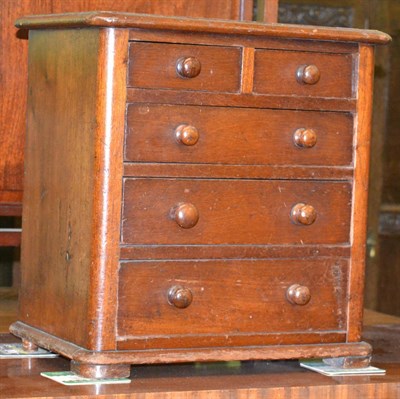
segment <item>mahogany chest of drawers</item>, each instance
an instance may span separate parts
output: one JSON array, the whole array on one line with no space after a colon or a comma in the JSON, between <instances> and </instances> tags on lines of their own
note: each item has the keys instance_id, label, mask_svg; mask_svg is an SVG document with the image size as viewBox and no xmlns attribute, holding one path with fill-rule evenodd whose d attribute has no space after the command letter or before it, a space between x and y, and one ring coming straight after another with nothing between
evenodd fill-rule
<instances>
[{"instance_id":1,"label":"mahogany chest of drawers","mask_svg":"<svg viewBox=\"0 0 400 399\"><path fill-rule=\"evenodd\" d=\"M373 61L373 45L388 42L389 37L381 32L184 19L101 12L30 17L20 20L17 26L30 29L28 115L23 233L20 319L10 330L28 342L49 348L72 359L72 369L84 375L120 376L129 374L129 364L223 360L278 359L314 357L332 358L345 366L368 362L371 346L359 341L362 313L366 212Z\"/></svg>"}]
</instances>

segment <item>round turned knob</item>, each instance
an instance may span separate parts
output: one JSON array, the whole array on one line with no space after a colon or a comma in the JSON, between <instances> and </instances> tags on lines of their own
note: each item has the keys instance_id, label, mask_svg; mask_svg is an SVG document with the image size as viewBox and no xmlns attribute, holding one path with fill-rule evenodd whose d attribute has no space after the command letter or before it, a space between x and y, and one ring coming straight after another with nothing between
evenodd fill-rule
<instances>
[{"instance_id":1,"label":"round turned knob","mask_svg":"<svg viewBox=\"0 0 400 399\"><path fill-rule=\"evenodd\" d=\"M320 73L319 68L315 65L304 65L299 67L296 74L297 80L301 83L312 85L317 83L320 79Z\"/></svg>"},{"instance_id":2,"label":"round turned knob","mask_svg":"<svg viewBox=\"0 0 400 399\"><path fill-rule=\"evenodd\" d=\"M197 223L199 219L199 213L197 209L193 204L189 203L182 203L171 209L172 217L180 227L187 229L194 227Z\"/></svg>"},{"instance_id":3,"label":"round turned knob","mask_svg":"<svg viewBox=\"0 0 400 399\"><path fill-rule=\"evenodd\" d=\"M201 64L199 60L197 58L193 57L182 57L177 61L176 68L177 73L180 77L185 78L193 78L199 75L201 70Z\"/></svg>"},{"instance_id":4,"label":"round turned knob","mask_svg":"<svg viewBox=\"0 0 400 399\"><path fill-rule=\"evenodd\" d=\"M178 143L183 144L187 146L192 146L196 144L198 142L199 138L199 133L197 129L193 126L189 125L182 124L184 125L179 125L175 130L175 136Z\"/></svg>"},{"instance_id":5,"label":"round turned knob","mask_svg":"<svg viewBox=\"0 0 400 399\"><path fill-rule=\"evenodd\" d=\"M181 309L186 308L192 303L193 297L191 290L185 287L181 286L174 286L169 289L168 294L168 302L172 305L176 307Z\"/></svg>"},{"instance_id":6,"label":"round turned knob","mask_svg":"<svg viewBox=\"0 0 400 399\"><path fill-rule=\"evenodd\" d=\"M310 148L314 147L317 141L317 136L315 131L311 129L302 128L298 128L295 132L293 136L294 141L297 146L303 148Z\"/></svg>"},{"instance_id":7,"label":"round turned knob","mask_svg":"<svg viewBox=\"0 0 400 399\"><path fill-rule=\"evenodd\" d=\"M317 215L315 208L311 205L301 203L295 205L292 209L291 214L291 218L294 223L304 225L310 225L314 223L316 219Z\"/></svg>"},{"instance_id":8,"label":"round turned knob","mask_svg":"<svg viewBox=\"0 0 400 399\"><path fill-rule=\"evenodd\" d=\"M287 291L287 300L293 304L300 305L305 305L309 302L311 298L311 294L309 288L298 284L294 284L289 287Z\"/></svg>"}]
</instances>

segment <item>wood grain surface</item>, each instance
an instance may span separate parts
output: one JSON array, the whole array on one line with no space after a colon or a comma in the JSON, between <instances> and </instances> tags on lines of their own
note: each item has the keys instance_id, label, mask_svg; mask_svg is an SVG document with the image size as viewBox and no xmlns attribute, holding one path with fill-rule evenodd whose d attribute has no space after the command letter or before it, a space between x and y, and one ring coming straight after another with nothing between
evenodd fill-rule
<instances>
[{"instance_id":1,"label":"wood grain surface","mask_svg":"<svg viewBox=\"0 0 400 399\"><path fill-rule=\"evenodd\" d=\"M214 345L229 344L231 336L253 333L265 333L265 344L270 343L268 335L302 332L314 335L317 343L321 332L340 332L346 330L346 316L345 309L347 289L348 261L341 259L328 258L323 260L289 259L250 261L206 261L126 262L121 263L119 290L119 310L118 337L134 340L135 336L142 337L142 344L150 348L152 338L174 336L175 340L171 345L180 345L176 335L191 335L193 340L199 335L200 341L203 335L203 345ZM177 284L190 290L194 300L184 309L178 308L168 302L168 290ZM305 305L294 305L287 300L287 289L294 284L300 284L308 287L311 293L311 300ZM248 335L247 344L252 345L252 338ZM302 342L302 334L299 334L298 343ZM201 346L200 342L196 340L195 345ZM295 344L295 336L290 343Z\"/></svg>"},{"instance_id":2,"label":"wood grain surface","mask_svg":"<svg viewBox=\"0 0 400 399\"><path fill-rule=\"evenodd\" d=\"M193 246L171 245L155 246L143 245L121 245L120 252L120 258L124 260L129 260L133 259L142 260L181 259L245 259L288 258L315 258L320 256L325 257L337 256L342 257L349 257L350 253L350 245L299 245L283 245L254 246L250 245L198 245Z\"/></svg>"},{"instance_id":3,"label":"wood grain surface","mask_svg":"<svg viewBox=\"0 0 400 399\"><path fill-rule=\"evenodd\" d=\"M252 108L262 108L317 111L336 111L355 112L356 108L356 103L355 99L349 98L341 98L319 97L283 95L261 94L254 93L243 95L240 93L227 93L207 92L191 90L152 90L137 88L127 88L127 99L128 103L134 103L141 102L145 103L166 104L197 105L202 106L206 104L210 106L225 106Z\"/></svg>"},{"instance_id":4,"label":"wood grain surface","mask_svg":"<svg viewBox=\"0 0 400 399\"><path fill-rule=\"evenodd\" d=\"M239 92L240 85L241 63L241 49L233 47L193 46L189 45L135 42L130 44L129 51L128 87L173 89L227 92ZM177 61L186 57L194 57L202 65L198 76L191 78L181 78L177 72Z\"/></svg>"},{"instance_id":5,"label":"wood grain surface","mask_svg":"<svg viewBox=\"0 0 400 399\"><path fill-rule=\"evenodd\" d=\"M39 325L70 339L76 338L82 345L88 342L87 322L89 303L87 290L90 280L90 246L85 243L91 232L93 181L92 169L94 150L86 152L86 148L93 148L94 134L93 128L96 103L94 98L84 104L71 100L71 96L83 96L96 85L97 65L97 55L99 48L99 37L97 32L88 30L69 34L56 30L51 36L33 31L30 45L31 66L29 71L34 87L30 86L28 104L28 132L25 185L27 195L23 211L22 263L21 302L20 318L33 325ZM67 319L75 319L76 323L67 325L56 323L60 314ZM83 131L81 124L85 115L87 129ZM52 174L45 173L51 163ZM80 246L78 237L86 238ZM74 143L78 141L82 144L75 148ZM62 75L62 80L54 78ZM79 257L74 256L79 249ZM77 72L82 79L77 79Z\"/></svg>"},{"instance_id":6,"label":"wood grain surface","mask_svg":"<svg viewBox=\"0 0 400 399\"><path fill-rule=\"evenodd\" d=\"M59 15L43 15L21 18L15 23L18 28L32 29L58 27L79 27L86 26L135 28L144 29L148 28L186 32L220 33L233 35L238 34L245 34L251 36L269 36L288 39L292 38L314 40L321 40L345 42L358 42L374 44L382 44L389 43L391 39L389 35L375 30L350 29L308 26L301 26L280 24L263 24L251 22L217 21L206 21L199 19L194 19L189 22L186 18L170 18L156 15L152 16L128 13L105 12L74 13Z\"/></svg>"},{"instance_id":7,"label":"wood grain surface","mask_svg":"<svg viewBox=\"0 0 400 399\"><path fill-rule=\"evenodd\" d=\"M354 97L353 84L352 80L353 60L353 55L323 54L308 52L289 52L273 50L256 50L255 55L255 63L254 92L261 93L327 97ZM301 66L306 66L311 64L317 66L320 71L320 80L314 84L307 84L299 82L296 78L296 73Z\"/></svg>"},{"instance_id":8,"label":"wood grain surface","mask_svg":"<svg viewBox=\"0 0 400 399\"><path fill-rule=\"evenodd\" d=\"M352 271L350 281L350 290L355 294L349 299L348 309L349 341L357 341L361 334L361 323L363 304L363 296L365 280L365 264L367 232L368 183L370 154L371 127L372 105L372 98L371 94L373 90L373 67L374 47L360 46L360 51L358 69L358 78L357 95L359 99L357 113L357 132L354 138L356 145L354 145L354 161L355 165L353 199L352 200L352 212L353 228L351 232L352 249L351 253Z\"/></svg>"},{"instance_id":9,"label":"wood grain surface","mask_svg":"<svg viewBox=\"0 0 400 399\"><path fill-rule=\"evenodd\" d=\"M264 164L269 165L313 165L352 166L353 116L348 113L326 113L260 109L148 104L141 103L128 105L126 137L125 160L137 162L154 162L250 165ZM186 146L175 139L175 130L180 125L188 125L197 128L199 139L194 145ZM316 135L316 145L312 148L299 148L294 142L294 133L299 128L309 128L314 130Z\"/></svg>"},{"instance_id":10,"label":"wood grain surface","mask_svg":"<svg viewBox=\"0 0 400 399\"><path fill-rule=\"evenodd\" d=\"M113 303L106 295L113 295L118 257L118 244L120 208L111 206L107 199L112 195L120 196L121 180L114 180L114 185L108 184L114 173L122 173L122 153L125 75L121 66L126 60L127 40L126 32L86 30L70 32L55 31L49 36L39 32L32 32L30 75L32 79L29 93L28 112L29 130L27 148L26 198L23 216L24 221L22 259L21 306L20 319L88 347L112 347L115 334L113 324L106 321L108 316L113 318ZM67 325L59 323L60 315L74 321ZM104 321L93 328L91 319ZM110 63L110 48L114 57ZM117 93L121 97L114 98L112 93ZM52 173L47 173L50 164Z\"/></svg>"},{"instance_id":11,"label":"wood grain surface","mask_svg":"<svg viewBox=\"0 0 400 399\"><path fill-rule=\"evenodd\" d=\"M122 220L122 244L150 244L154 245L173 244L249 244L253 245L290 244L344 244L349 242L350 210L348 206L351 196L351 184L343 182L301 182L256 180L204 180L172 179L138 179L130 178L124 180L124 196ZM199 211L200 216L197 224L192 229L182 229L171 217L170 212L173 207L184 202L194 204ZM299 201L315 205L318 215L315 223L310 226L300 226L293 223L290 218L291 208Z\"/></svg>"}]
</instances>

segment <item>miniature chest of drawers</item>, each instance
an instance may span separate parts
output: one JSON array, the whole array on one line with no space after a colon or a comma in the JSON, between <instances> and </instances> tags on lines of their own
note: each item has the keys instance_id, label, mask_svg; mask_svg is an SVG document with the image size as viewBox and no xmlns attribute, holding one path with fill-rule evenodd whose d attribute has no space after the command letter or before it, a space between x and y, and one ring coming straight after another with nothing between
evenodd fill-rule
<instances>
[{"instance_id":1,"label":"miniature chest of drawers","mask_svg":"<svg viewBox=\"0 0 400 399\"><path fill-rule=\"evenodd\" d=\"M29 29L29 91L22 259L22 281L19 319L10 330L30 343L48 348L71 358L73 371L90 376L121 376L129 374L129 364L225 360L278 359L318 357L334 359L343 366L368 362L370 346L359 341L362 313L367 191L373 60L373 45L387 42L390 38L381 32L172 18L100 12L29 17L19 21L17 26Z\"/></svg>"}]
</instances>

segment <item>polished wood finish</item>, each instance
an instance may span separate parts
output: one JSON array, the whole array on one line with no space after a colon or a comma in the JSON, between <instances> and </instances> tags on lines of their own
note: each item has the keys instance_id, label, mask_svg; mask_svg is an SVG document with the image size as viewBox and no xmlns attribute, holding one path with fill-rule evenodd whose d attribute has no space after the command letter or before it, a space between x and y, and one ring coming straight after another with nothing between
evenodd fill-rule
<instances>
[{"instance_id":1,"label":"polished wood finish","mask_svg":"<svg viewBox=\"0 0 400 399\"><path fill-rule=\"evenodd\" d=\"M377 325L365 327L363 335L376 349L372 359L372 365L386 369L386 376L327 377L300 367L297 361L255 361L235 363L219 363L159 365L148 365L133 368L131 373L132 383L126 384L65 387L39 375L42 371L67 371L70 363L64 358L28 360L1 360L0 365L0 379L3 397L11 398L30 398L37 397L49 399L73 397L79 399L97 398L103 396L121 399L165 399L173 397L179 399L195 398L206 399L222 399L233 396L242 397L279 399L286 396L302 399L309 399L329 397L338 399L397 398L400 393L399 325L381 325L387 316L376 318ZM9 335L1 334L0 342L12 342L17 340Z\"/></svg>"},{"instance_id":2,"label":"polished wood finish","mask_svg":"<svg viewBox=\"0 0 400 399\"><path fill-rule=\"evenodd\" d=\"M266 93L256 94L254 92L245 96L235 93L206 92L191 90L184 91L180 90L155 90L151 92L147 89L143 89L127 88L127 99L128 103L140 102L142 103L165 104L197 105L201 106L205 104L212 106L226 106L226 104L231 104L236 107L253 108L262 108L279 109L284 105L285 109L298 110L321 111L334 111L355 112L357 103L356 99L350 98L332 98L299 96L270 94Z\"/></svg>"},{"instance_id":3,"label":"polished wood finish","mask_svg":"<svg viewBox=\"0 0 400 399\"><path fill-rule=\"evenodd\" d=\"M309 335L316 342L321 339L321 334L328 332L332 334L344 332L346 328L346 315L339 310L346 300L347 290L348 261L339 259L329 258L322 260L291 259L269 260L192 261L126 262L121 263L121 275L119 287L118 341L141 339L148 349L157 345L157 338L189 334L196 337L186 341L186 345L195 345L202 339L210 346L222 346L240 338L245 334L247 345L260 345L260 339L267 343L273 343L280 333L295 333L290 344L300 344L303 336ZM181 283L185 281L185 288L190 290L193 300L189 307L182 310L170 305L168 300L170 287ZM295 306L287 300L287 291L295 284L306 285L313 294L307 305L304 297L304 306ZM137 295L130 287L135 284L141 287L141 295ZM265 336L253 338L253 332ZM179 340L169 346L182 345ZM265 319L269 329L265 330Z\"/></svg>"},{"instance_id":4,"label":"polished wood finish","mask_svg":"<svg viewBox=\"0 0 400 399\"><path fill-rule=\"evenodd\" d=\"M79 375L89 378L103 379L104 378L126 378L130 377L131 370L130 369L130 365L124 364L116 364L110 365L94 364L82 363L75 361L71 361L71 371Z\"/></svg>"},{"instance_id":5,"label":"polished wood finish","mask_svg":"<svg viewBox=\"0 0 400 399\"><path fill-rule=\"evenodd\" d=\"M366 173L370 109L371 44L387 42L388 37L381 33L326 29L300 30L289 26L207 21L102 12L73 15L29 17L16 23L31 29L29 133L32 145L27 160L30 180L24 234L24 266L20 320L12 325L11 331L25 340L52 349L73 360L79 373L112 375L114 364L126 371L127 364L225 360L285 359L309 357L347 358L343 365L351 365L352 357L367 359L372 349L360 339L363 262L360 250L365 229ZM321 77L315 84L299 83L295 73L301 65L317 65ZM297 129L311 129L318 134L318 141L303 138L302 148L293 140ZM38 220L52 219L44 228ZM46 301L55 305L43 312ZM44 148L51 139L51 152ZM37 295L38 302L28 300Z\"/></svg>"},{"instance_id":6,"label":"polished wood finish","mask_svg":"<svg viewBox=\"0 0 400 399\"><path fill-rule=\"evenodd\" d=\"M301 66L297 69L296 73L296 77L299 82L304 84L313 85L317 83L320 79L321 75L319 68L315 65L311 64L312 65L307 65Z\"/></svg>"},{"instance_id":7,"label":"polished wood finish","mask_svg":"<svg viewBox=\"0 0 400 399\"><path fill-rule=\"evenodd\" d=\"M295 143L298 147L305 148L311 148L315 146L317 142L317 134L314 129L300 128L294 132L293 138ZM335 141L338 142L338 140Z\"/></svg>"},{"instance_id":8,"label":"polished wood finish","mask_svg":"<svg viewBox=\"0 0 400 399\"><path fill-rule=\"evenodd\" d=\"M154 246L144 245L121 245L120 253L121 259L127 260L132 259L150 260L161 259L237 259L246 258L259 259L284 257L295 258L303 258L321 256L329 256L349 257L351 249L350 244L343 244L339 246L327 245L322 246L317 244L311 245L304 244L295 246L281 245L256 246L252 245L241 245L237 246L227 245L198 245L189 247L180 245Z\"/></svg>"},{"instance_id":9,"label":"polished wood finish","mask_svg":"<svg viewBox=\"0 0 400 399\"><path fill-rule=\"evenodd\" d=\"M294 284L288 288L286 295L287 295L288 300L292 303L296 305L304 306L305 305L309 302L311 298L311 294L310 290L307 286L303 286L299 284Z\"/></svg>"},{"instance_id":10,"label":"polished wood finish","mask_svg":"<svg viewBox=\"0 0 400 399\"><path fill-rule=\"evenodd\" d=\"M369 341L375 349L371 364L388 370L385 376L331 378L303 369L295 362L263 362L219 363L160 365L150 365L133 368L131 374L132 384L64 387L38 375L43 371L59 371L68 370L70 364L65 358L29 360L1 360L0 365L0 380L3 396L9 398L27 398L38 397L52 399L58 397L94 398L103 395L124 399L129 398L166 398L172 396L178 398L198 397L203 398L224 398L234 394L261 398L268 397L279 398L283 395L297 396L302 399L323 397L327 395L337 398L395 398L399 395L400 369L400 361L399 318L365 310L363 338ZM11 302L3 299L0 303L0 332L7 332L9 320L17 320L16 299ZM6 334L0 334L0 342L17 342L16 338Z\"/></svg>"},{"instance_id":11,"label":"polished wood finish","mask_svg":"<svg viewBox=\"0 0 400 399\"><path fill-rule=\"evenodd\" d=\"M191 304L193 299L193 295L190 289L188 288L177 285L172 287L168 290L168 302L172 305L180 309L188 308L187 307Z\"/></svg>"},{"instance_id":12,"label":"polished wood finish","mask_svg":"<svg viewBox=\"0 0 400 399\"><path fill-rule=\"evenodd\" d=\"M340 167L324 166L306 167L294 165L229 165L217 164L213 165L205 164L191 164L187 163L183 164L175 163L170 164L153 162L147 163L124 163L124 175L128 177L179 177L183 175L195 178L200 177L207 178L212 174L216 178L223 178L272 179L285 179L300 180L305 179L340 180L350 180L353 176L353 171L352 167Z\"/></svg>"},{"instance_id":13,"label":"polished wood finish","mask_svg":"<svg viewBox=\"0 0 400 399\"><path fill-rule=\"evenodd\" d=\"M350 98L354 96L352 77L353 66L354 60L352 55L325 54L309 52L289 52L273 50L256 50L255 55L255 64L254 91L257 93L286 94L293 94L301 96L336 97L338 98L343 97ZM318 74L314 69L302 65L315 64L318 70Z\"/></svg>"},{"instance_id":14,"label":"polished wood finish","mask_svg":"<svg viewBox=\"0 0 400 399\"><path fill-rule=\"evenodd\" d=\"M275 24L259 24L251 22L217 21L206 21L199 19L193 19L189 21L185 18L171 18L159 16L152 16L128 13L102 12L94 12L57 15L34 15L18 19L15 24L17 28L33 29L57 27L62 28L67 27L71 28L84 26L146 29L150 28L183 32L202 33L247 35L252 37L265 36L281 39L294 39L322 40L346 42L356 42L372 44L388 44L391 39L389 35L379 31L358 29L343 29L309 26L303 26L300 31L295 25ZM133 30L132 35L137 34Z\"/></svg>"},{"instance_id":15,"label":"polished wood finish","mask_svg":"<svg viewBox=\"0 0 400 399\"><path fill-rule=\"evenodd\" d=\"M47 326L52 333L59 334L66 339L77 339L81 345L88 345L89 335L85 325L90 305L84 290L78 288L90 283L90 271L81 266L89 261L90 251L84 250L77 260L75 254L78 243L71 240L75 236L83 238L91 234L90 216L93 211L93 204L88 200L93 191L93 179L88 173L82 182L82 172L90 169L94 154L69 148L72 143L79 138L82 148L93 146L93 133L90 129L82 130L77 123L87 115L87 126L90 126L89 115L96 111L94 101L81 105L70 101L73 94L83 95L91 86L96 84L96 73L92 73L97 63L96 57L99 47L99 35L92 31L86 31L79 37L75 34L67 37L60 31L55 31L52 40L45 45L46 37L39 32L32 32L34 47L30 48L30 54L36 54L44 60L43 65L31 64L30 74L35 84L46 87L50 71L46 65L50 60L58 60L52 66L63 78L63 84L52 83L54 89L45 102L40 90L29 90L29 104L36 104L28 109L28 131L27 140L25 193L29 193L30 202L26 201L23 210L23 241L26 236L21 255L23 265L29 264L33 267L22 267L22 281L30 281L27 287L21 290L20 299L21 307L26 311L21 315L29 324ZM64 161L58 167L63 176L62 181L56 174L44 176L44 171L52 161L51 157ZM56 300L55 292L56 286L59 294L70 298L68 308L62 310L62 303ZM77 322L70 326L55 323L59 312L63 317L73 319ZM78 82L74 75L76 70L71 66L71 62L79 65L80 72L84 79L84 83ZM38 142L36 134L29 133L39 125L45 141ZM63 270L70 270L69 284L65 285L61 283ZM67 125L71 127L61 140L58 133ZM39 225L29 225L24 221L34 217ZM63 110L59 120L54 120L55 110ZM79 218L70 214L73 209L81 209ZM52 270L54 274L37 273L42 268ZM51 311L47 305L49 296L54 297ZM59 279L59 283L47 284L48 278ZM81 48L81 53L73 52L74 43ZM42 256L34 259L29 255L35 251ZM62 214L69 215L62 221L58 219ZM45 116L40 108L48 108L48 112ZM63 233L54 236L55 228ZM47 163L40 162L46 155ZM55 220L50 216L61 215ZM75 295L67 295L72 289ZM79 181L79 188L73 183ZM79 302L80 312L76 311ZM50 239L54 244L49 247ZM40 292L35 293L41 285ZM64 183L64 179L68 181L68 185ZM71 61L66 63L68 56Z\"/></svg>"},{"instance_id":16,"label":"polished wood finish","mask_svg":"<svg viewBox=\"0 0 400 399\"><path fill-rule=\"evenodd\" d=\"M183 57L178 60L176 66L176 71L179 76L183 78L194 78L200 74L201 70L201 64L199 60L195 57ZM133 56L135 59L135 54Z\"/></svg>"},{"instance_id":17,"label":"polished wood finish","mask_svg":"<svg viewBox=\"0 0 400 399\"><path fill-rule=\"evenodd\" d=\"M16 322L10 328L10 332L21 337L29 337L42 347L55 350L64 356L73 359L79 363L94 365L137 364L166 363L208 362L213 361L229 361L233 359L250 360L257 360L268 359L272 360L287 359L316 358L334 357L369 356L372 349L367 342L346 343L328 339L326 344L322 335L318 344L312 343L306 343L299 345L286 345L282 351L282 336L278 339L278 344L265 345L265 344L250 346L240 345L229 347L210 347L204 344L198 347L191 347L189 351L182 348L171 348L165 347L144 351L142 342L139 349L131 350L135 342L126 341L127 349L123 348L125 342L118 346L119 351L91 351L34 328L21 322Z\"/></svg>"},{"instance_id":18,"label":"polished wood finish","mask_svg":"<svg viewBox=\"0 0 400 399\"><path fill-rule=\"evenodd\" d=\"M367 46L360 46L360 51L358 69L359 82L357 95L360 100L358 103L357 118L358 129L356 133L355 139L357 143L354 150L354 162L356 166L354 174L355 186L354 185L352 204L352 218L354 226L351 232L352 248L351 255L351 259L354 271L350 279L350 289L354 294L349 300L348 309L349 341L353 342L360 339L361 333L362 306L363 300L365 264L366 234L366 224L368 199L367 194L369 167L369 155L371 127L370 123L372 110L372 96L365 94L373 92L373 64L374 48ZM355 277L359 274L359 278Z\"/></svg>"},{"instance_id":19,"label":"polished wood finish","mask_svg":"<svg viewBox=\"0 0 400 399\"><path fill-rule=\"evenodd\" d=\"M118 232L119 208L110 208L108 200L112 195L120 196L122 185L115 182L111 187L108 183L111 174L122 173L122 163L118 161L122 156L124 101L123 92L125 81L123 70L126 57L126 31L101 30L101 32L89 29L71 34L54 30L51 40L44 32L32 32L31 62L30 75L32 79L29 94L26 189L28 194L23 213L23 220L37 219L35 224L24 223L23 236L25 240L21 256L23 264L31 266L22 268L22 280L30 283L21 291L20 300L23 311L21 316L28 324L46 326L47 331L93 349L113 349L115 344L112 338L114 328L111 322L116 305L111 299L115 292L116 271L112 266L118 257ZM62 81L52 81L52 96L47 96L48 79L53 73L63 77ZM89 101L84 104L70 100L85 96L88 91L99 93ZM103 319L102 327L91 331L90 318ZM57 323L59 315L76 321L69 326ZM39 125L44 142L32 133ZM56 164L51 175L45 173L49 163ZM88 287L98 294L88 297L87 292ZM33 252L42 254L34 259L30 257ZM81 151L73 149L76 143L80 143ZM52 309L46 305L51 296ZM69 298L66 309L62 310L66 305L63 298ZM113 62L106 62L110 57L113 52ZM38 63L34 62L35 57L43 61ZM44 274L39 270L53 270ZM78 71L83 83L76 75ZM98 301L104 301L104 305L99 305ZM65 277L69 283L64 285Z\"/></svg>"},{"instance_id":20,"label":"polished wood finish","mask_svg":"<svg viewBox=\"0 0 400 399\"><path fill-rule=\"evenodd\" d=\"M223 48L210 46L192 46L163 43L152 43L132 42L129 47L129 62L128 87L174 89L231 92L238 92L240 85L240 49L232 47ZM179 71L179 64L187 59L191 60L192 68L187 70L185 74ZM194 67L194 59L198 63Z\"/></svg>"},{"instance_id":21,"label":"polished wood finish","mask_svg":"<svg viewBox=\"0 0 400 399\"><path fill-rule=\"evenodd\" d=\"M126 178L124 182L124 202L122 212L122 244L144 244L159 245L176 244L197 245L201 244L248 245L262 245L315 244L328 245L349 243L350 210L347 205L351 200L351 184L344 182L295 182L280 180L237 180L161 179L142 179ZM314 206L314 212L308 205L300 215L299 225L292 223L293 213L292 208L300 199ZM175 223L170 219L170 208L180 203L190 203L179 210L183 213L179 216L173 211ZM341 219L333 230L330 226L331 221ZM162 202L154 203L154 198L162 198ZM185 225L190 228L182 229Z\"/></svg>"},{"instance_id":22,"label":"polished wood finish","mask_svg":"<svg viewBox=\"0 0 400 399\"><path fill-rule=\"evenodd\" d=\"M199 219L199 214L198 210L194 204L188 203L180 203L172 208L170 212L171 218L174 219L177 224L181 227L185 229L193 228L197 223Z\"/></svg>"},{"instance_id":23,"label":"polished wood finish","mask_svg":"<svg viewBox=\"0 0 400 399\"><path fill-rule=\"evenodd\" d=\"M264 165L325 165L349 167L352 163L353 117L350 113L337 113L309 112L246 108L191 106L141 103L128 104L127 121L129 127L126 138L125 160L136 162L166 162L219 164ZM175 138L178 134L178 141L186 145L177 145ZM299 150L299 144L308 150Z\"/></svg>"},{"instance_id":24,"label":"polished wood finish","mask_svg":"<svg viewBox=\"0 0 400 399\"><path fill-rule=\"evenodd\" d=\"M317 212L314 207L313 205L306 204L302 203L298 203L292 208L291 213L291 218L293 222L300 225L304 225L308 226L313 224L315 221L317 217Z\"/></svg>"},{"instance_id":25,"label":"polished wood finish","mask_svg":"<svg viewBox=\"0 0 400 399\"><path fill-rule=\"evenodd\" d=\"M195 145L198 142L199 138L199 133L195 126L187 125L179 125L175 130L175 137L178 142L184 145L189 146Z\"/></svg>"}]
</instances>

